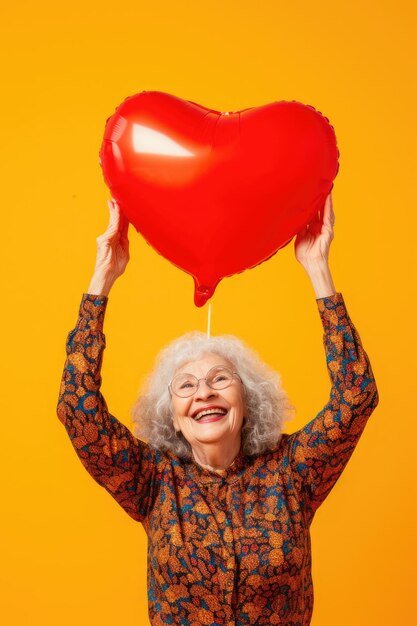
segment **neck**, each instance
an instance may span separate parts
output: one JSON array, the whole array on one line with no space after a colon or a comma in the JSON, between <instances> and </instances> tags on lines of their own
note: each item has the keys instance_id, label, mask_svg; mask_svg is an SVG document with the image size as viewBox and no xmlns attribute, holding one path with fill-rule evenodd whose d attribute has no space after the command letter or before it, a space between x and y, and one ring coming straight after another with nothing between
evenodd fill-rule
<instances>
[{"instance_id":1,"label":"neck","mask_svg":"<svg viewBox=\"0 0 417 626\"><path fill-rule=\"evenodd\" d=\"M203 446L193 447L192 452L194 460L203 467L212 471L215 471L227 469L233 462L239 453L240 447L240 439L231 446L229 444L226 448L218 444L206 444Z\"/></svg>"}]
</instances>

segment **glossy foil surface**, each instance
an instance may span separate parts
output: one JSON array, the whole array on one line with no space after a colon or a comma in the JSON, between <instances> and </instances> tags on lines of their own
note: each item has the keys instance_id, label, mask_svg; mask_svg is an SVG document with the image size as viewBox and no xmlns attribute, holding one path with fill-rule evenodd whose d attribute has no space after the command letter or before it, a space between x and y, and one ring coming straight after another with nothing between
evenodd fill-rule
<instances>
[{"instance_id":1,"label":"glossy foil surface","mask_svg":"<svg viewBox=\"0 0 417 626\"><path fill-rule=\"evenodd\" d=\"M124 214L155 250L193 277L195 285L194 303L200 307L210 298L221 279L255 266L269 258L289 242L313 217L323 206L338 170L338 152L334 131L327 118L310 106L295 102L281 101L233 112L220 112L163 92L145 91L126 99L107 121L100 153L100 160L105 181Z\"/></svg>"}]
</instances>

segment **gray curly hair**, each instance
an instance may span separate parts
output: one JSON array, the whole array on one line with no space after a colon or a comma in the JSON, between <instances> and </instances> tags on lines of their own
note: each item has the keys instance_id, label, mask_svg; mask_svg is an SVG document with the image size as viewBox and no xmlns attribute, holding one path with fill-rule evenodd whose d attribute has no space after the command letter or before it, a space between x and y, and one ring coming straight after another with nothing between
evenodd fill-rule
<instances>
[{"instance_id":1,"label":"gray curly hair","mask_svg":"<svg viewBox=\"0 0 417 626\"><path fill-rule=\"evenodd\" d=\"M178 368L188 362L213 353L227 359L238 373L244 386L244 396L245 412L241 436L243 452L248 455L258 454L276 447L282 432L284 423L293 417L294 409L281 385L280 375L261 361L257 354L236 337L228 335L216 336L208 338L203 332L191 332L169 343L158 355L154 369L148 377L132 409L132 414L135 436L148 442L152 448L162 451L170 451L181 458L192 458L191 446L181 432L176 432L174 426L171 399L168 386Z\"/></svg>"}]
</instances>

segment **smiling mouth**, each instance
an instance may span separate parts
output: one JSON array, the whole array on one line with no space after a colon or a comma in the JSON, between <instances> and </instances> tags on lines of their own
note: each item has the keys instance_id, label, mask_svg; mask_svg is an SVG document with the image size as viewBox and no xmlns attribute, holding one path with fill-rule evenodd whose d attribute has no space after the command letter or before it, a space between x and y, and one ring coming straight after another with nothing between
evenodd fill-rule
<instances>
[{"instance_id":1,"label":"smiling mouth","mask_svg":"<svg viewBox=\"0 0 417 626\"><path fill-rule=\"evenodd\" d=\"M195 420L201 422L205 422L214 421L223 417L229 412L225 409L215 408L211 409L203 410L197 413L193 418Z\"/></svg>"}]
</instances>

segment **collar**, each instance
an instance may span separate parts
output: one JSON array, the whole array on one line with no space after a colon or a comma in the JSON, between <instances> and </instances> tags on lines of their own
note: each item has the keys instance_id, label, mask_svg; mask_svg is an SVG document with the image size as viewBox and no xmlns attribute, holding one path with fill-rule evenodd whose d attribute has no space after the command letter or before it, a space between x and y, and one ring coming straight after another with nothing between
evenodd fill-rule
<instances>
[{"instance_id":1,"label":"collar","mask_svg":"<svg viewBox=\"0 0 417 626\"><path fill-rule=\"evenodd\" d=\"M193 457L187 460L186 463L187 468L195 480L201 483L206 484L226 482L230 483L238 479L243 470L247 464L247 458L240 447L239 452L230 466L221 470L210 470L197 463Z\"/></svg>"}]
</instances>

